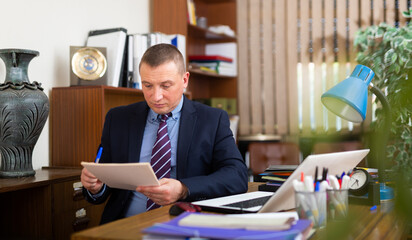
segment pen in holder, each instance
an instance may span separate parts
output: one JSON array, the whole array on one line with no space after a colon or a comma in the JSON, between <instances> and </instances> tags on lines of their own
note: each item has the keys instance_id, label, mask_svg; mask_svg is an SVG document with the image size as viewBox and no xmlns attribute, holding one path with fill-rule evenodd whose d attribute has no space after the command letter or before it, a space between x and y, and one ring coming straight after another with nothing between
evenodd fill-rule
<instances>
[{"instance_id":1,"label":"pen in holder","mask_svg":"<svg viewBox=\"0 0 412 240\"><path fill-rule=\"evenodd\" d=\"M327 192L327 198L328 216L329 220L341 220L345 219L348 213L348 189L329 189L325 192Z\"/></svg>"},{"instance_id":2,"label":"pen in holder","mask_svg":"<svg viewBox=\"0 0 412 240\"><path fill-rule=\"evenodd\" d=\"M326 191L295 191L295 196L296 210L298 214L300 219L308 219L312 221L314 228L320 228L326 226L327 214L327 210Z\"/></svg>"}]
</instances>

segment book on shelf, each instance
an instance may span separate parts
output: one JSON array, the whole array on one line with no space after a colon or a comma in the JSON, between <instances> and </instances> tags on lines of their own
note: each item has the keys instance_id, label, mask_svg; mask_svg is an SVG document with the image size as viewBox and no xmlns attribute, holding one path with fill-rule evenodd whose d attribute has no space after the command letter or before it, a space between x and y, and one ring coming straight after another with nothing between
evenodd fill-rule
<instances>
[{"instance_id":1,"label":"book on shelf","mask_svg":"<svg viewBox=\"0 0 412 240\"><path fill-rule=\"evenodd\" d=\"M127 74L124 73L125 66L127 59L125 52L127 53L126 42L127 44L127 30L123 28L114 28L110 29L106 29L96 30L89 31L86 46L99 47L105 47L107 52L107 81L109 86L119 87L123 85L123 75L126 79Z\"/></svg>"},{"instance_id":2,"label":"book on shelf","mask_svg":"<svg viewBox=\"0 0 412 240\"><path fill-rule=\"evenodd\" d=\"M193 56L189 56L189 64L194 68L198 67L199 68L203 68L203 70L212 70L216 73L222 75L232 76L236 76L237 75L236 68L234 61L232 58L227 57L220 55L191 55Z\"/></svg>"},{"instance_id":3,"label":"book on shelf","mask_svg":"<svg viewBox=\"0 0 412 240\"><path fill-rule=\"evenodd\" d=\"M193 64L206 67L213 69L220 68L233 68L233 63L222 61L206 61L190 60L189 63L192 64Z\"/></svg>"},{"instance_id":4,"label":"book on shelf","mask_svg":"<svg viewBox=\"0 0 412 240\"><path fill-rule=\"evenodd\" d=\"M205 55L218 55L222 56L226 58L232 59L232 69L230 72L224 71L226 70L222 68L222 70L218 72L220 73L218 74L233 76L237 76L237 43L231 42L227 43L214 43L206 44L205 47Z\"/></svg>"},{"instance_id":5,"label":"book on shelf","mask_svg":"<svg viewBox=\"0 0 412 240\"><path fill-rule=\"evenodd\" d=\"M188 15L187 13L188 19L188 23L193 25L197 25L197 22L195 6L194 0L187 0L187 9Z\"/></svg>"},{"instance_id":6,"label":"book on shelf","mask_svg":"<svg viewBox=\"0 0 412 240\"><path fill-rule=\"evenodd\" d=\"M194 99L195 101L200 102L206 105L224 110L229 114L227 115L236 115L237 113L237 102L236 98L197 98L199 99Z\"/></svg>"},{"instance_id":7,"label":"book on shelf","mask_svg":"<svg viewBox=\"0 0 412 240\"><path fill-rule=\"evenodd\" d=\"M263 182L268 181L274 183L283 183L293 172L297 167L297 165L270 165L264 172L254 176L254 180L256 181Z\"/></svg>"},{"instance_id":8,"label":"book on shelf","mask_svg":"<svg viewBox=\"0 0 412 240\"><path fill-rule=\"evenodd\" d=\"M199 70L204 72L217 74L226 76L231 77L235 77L237 74L234 67L233 66L225 67L227 66L212 65L196 62L191 62L193 61L189 62L189 69L194 70Z\"/></svg>"},{"instance_id":9,"label":"book on shelf","mask_svg":"<svg viewBox=\"0 0 412 240\"><path fill-rule=\"evenodd\" d=\"M209 55L205 54L207 55L193 55L189 56L189 61L198 62L216 62L221 61L229 63L232 63L233 61L233 59L229 57L227 57L220 55Z\"/></svg>"}]
</instances>

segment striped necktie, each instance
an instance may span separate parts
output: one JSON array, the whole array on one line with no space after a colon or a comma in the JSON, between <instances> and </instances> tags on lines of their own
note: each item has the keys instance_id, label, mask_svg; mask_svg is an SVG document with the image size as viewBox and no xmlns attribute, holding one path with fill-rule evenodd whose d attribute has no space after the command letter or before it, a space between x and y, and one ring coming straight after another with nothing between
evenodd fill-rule
<instances>
[{"instance_id":1,"label":"striped necktie","mask_svg":"<svg viewBox=\"0 0 412 240\"><path fill-rule=\"evenodd\" d=\"M159 124L159 128L157 132L157 138L152 150L151 163L154 172L158 179L165 178L163 177L170 178L171 164L171 147L170 140L168 134L167 125L166 120L173 114L169 113L165 115L161 115L160 123ZM147 211L160 207L160 206L156 204L149 198L147 202L147 208L146 206Z\"/></svg>"}]
</instances>

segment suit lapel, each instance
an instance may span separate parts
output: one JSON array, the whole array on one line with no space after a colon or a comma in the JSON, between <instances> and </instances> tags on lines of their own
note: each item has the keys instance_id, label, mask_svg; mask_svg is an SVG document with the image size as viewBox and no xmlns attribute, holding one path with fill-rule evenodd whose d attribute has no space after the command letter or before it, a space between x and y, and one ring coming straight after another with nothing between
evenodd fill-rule
<instances>
[{"instance_id":1,"label":"suit lapel","mask_svg":"<svg viewBox=\"0 0 412 240\"><path fill-rule=\"evenodd\" d=\"M140 155L143 138L145 126L149 108L148 107L146 103L144 103L144 107L136 107L136 109L132 115L129 121L130 130L128 135L129 141L129 150L128 161L131 162L139 162L140 160ZM137 105L140 106L142 105Z\"/></svg>"},{"instance_id":2,"label":"suit lapel","mask_svg":"<svg viewBox=\"0 0 412 240\"><path fill-rule=\"evenodd\" d=\"M192 140L195 126L196 126L197 117L195 109L192 102L185 97L184 96L184 101L181 114L181 118L180 122L179 131L177 155L177 179L185 177L187 171L186 166L187 168L188 154L189 150Z\"/></svg>"}]
</instances>

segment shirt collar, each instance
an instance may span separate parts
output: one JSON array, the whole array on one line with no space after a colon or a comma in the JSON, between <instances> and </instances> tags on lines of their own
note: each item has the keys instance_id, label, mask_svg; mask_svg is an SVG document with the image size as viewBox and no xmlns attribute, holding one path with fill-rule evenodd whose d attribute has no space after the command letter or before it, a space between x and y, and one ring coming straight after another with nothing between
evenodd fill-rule
<instances>
[{"instance_id":1,"label":"shirt collar","mask_svg":"<svg viewBox=\"0 0 412 240\"><path fill-rule=\"evenodd\" d=\"M183 94L179 103L176 108L172 110L172 119L177 120L180 118L182 106L183 106L183 100L184 102ZM152 109L150 109L148 118L151 122L155 122L158 121L159 114L155 113Z\"/></svg>"}]
</instances>

